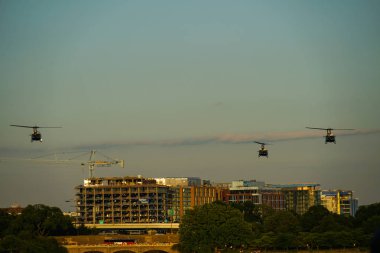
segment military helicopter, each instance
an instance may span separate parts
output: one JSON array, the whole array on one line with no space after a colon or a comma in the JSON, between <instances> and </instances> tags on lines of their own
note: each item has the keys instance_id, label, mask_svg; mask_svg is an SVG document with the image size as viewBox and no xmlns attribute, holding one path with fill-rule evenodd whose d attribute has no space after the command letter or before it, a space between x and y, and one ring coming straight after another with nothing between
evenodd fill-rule
<instances>
[{"instance_id":1,"label":"military helicopter","mask_svg":"<svg viewBox=\"0 0 380 253\"><path fill-rule=\"evenodd\" d=\"M27 128L31 128L33 129L33 133L29 136L31 136L31 142L35 141L39 141L42 142L42 137L41 133L36 129L41 128L62 128L60 127L48 127L32 126L16 125L11 125L9 126L22 127Z\"/></svg>"},{"instance_id":2,"label":"military helicopter","mask_svg":"<svg viewBox=\"0 0 380 253\"><path fill-rule=\"evenodd\" d=\"M268 158L268 151L269 150L265 149L265 145L269 145L269 144L261 142L253 141L256 143L261 145L261 147L258 151L258 157L264 156Z\"/></svg>"},{"instance_id":3,"label":"military helicopter","mask_svg":"<svg viewBox=\"0 0 380 253\"><path fill-rule=\"evenodd\" d=\"M329 143L333 143L336 144L336 142L334 134L333 135L332 130L356 130L354 129L341 129L325 128L317 128L311 127L307 127L305 128L311 129L326 130L325 143L325 144Z\"/></svg>"}]
</instances>

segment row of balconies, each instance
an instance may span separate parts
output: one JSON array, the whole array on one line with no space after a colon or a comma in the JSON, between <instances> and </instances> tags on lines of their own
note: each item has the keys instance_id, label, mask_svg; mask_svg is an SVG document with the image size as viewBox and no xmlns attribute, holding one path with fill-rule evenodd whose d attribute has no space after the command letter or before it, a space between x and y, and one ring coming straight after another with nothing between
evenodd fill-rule
<instances>
[{"instance_id":1,"label":"row of balconies","mask_svg":"<svg viewBox=\"0 0 380 253\"><path fill-rule=\"evenodd\" d=\"M137 209L139 210L133 209L98 209L88 208L86 209L79 209L79 212L84 213L91 213L95 211L97 213L115 213L119 212L126 213L164 213L164 210L167 210L163 208L155 209Z\"/></svg>"},{"instance_id":2,"label":"row of balconies","mask_svg":"<svg viewBox=\"0 0 380 253\"><path fill-rule=\"evenodd\" d=\"M118 218L114 217L113 220L112 217L107 217L103 218L95 218L95 224L96 223L100 223L100 221L104 221L104 223L112 223L112 219L113 221L114 219L114 223L121 223L140 222L158 222L166 220L166 218L164 217L122 217L124 218L116 217ZM94 219L91 217L86 217L88 218L83 218L77 219L83 221L88 221L84 223L93 223L94 221Z\"/></svg>"},{"instance_id":3,"label":"row of balconies","mask_svg":"<svg viewBox=\"0 0 380 253\"><path fill-rule=\"evenodd\" d=\"M133 209L137 210L144 209L159 209L165 206L171 206L174 204L167 201L158 201L150 203L143 203L139 202L129 203L123 202L125 203L117 202L118 203L112 202L104 202L92 201L90 200L86 202L82 202L78 201L77 204L76 202L77 208L86 208L90 209L94 208L109 209L118 209L116 208L125 209Z\"/></svg>"},{"instance_id":4,"label":"row of balconies","mask_svg":"<svg viewBox=\"0 0 380 253\"><path fill-rule=\"evenodd\" d=\"M135 208L133 209L140 208L154 208L157 206L161 206L166 205L162 202L153 203L145 204L129 204L123 203L125 204L120 203L116 203L108 202L104 203L92 202L89 202L85 203L81 203L77 204L77 206L82 207L87 206L91 207L95 206L99 207L116 208Z\"/></svg>"},{"instance_id":5,"label":"row of balconies","mask_svg":"<svg viewBox=\"0 0 380 253\"><path fill-rule=\"evenodd\" d=\"M133 214L129 215L113 214L115 215L110 214L107 214L103 215L98 215L94 216L100 218L103 217L125 218L138 217L147 218L158 217L163 216L165 215L156 214L152 215L154 214L149 215L147 214ZM93 217L92 215L88 215L87 217Z\"/></svg>"},{"instance_id":6,"label":"row of balconies","mask_svg":"<svg viewBox=\"0 0 380 253\"><path fill-rule=\"evenodd\" d=\"M132 220L130 219L139 220L162 220L166 218L166 216L164 215L139 215L117 216L106 215L102 216L98 215L100 216L95 216L95 220L100 220L113 219ZM94 216L92 215L80 215L78 218L82 220L94 220Z\"/></svg>"},{"instance_id":7,"label":"row of balconies","mask_svg":"<svg viewBox=\"0 0 380 253\"><path fill-rule=\"evenodd\" d=\"M114 209L104 208L88 208L88 207L84 209L85 208L80 208L79 211L82 212L89 212L87 213L94 212L132 212L159 212L163 210L164 210L168 209L163 207L165 206L160 206L159 208L151 209L146 208L142 209L129 209L131 208L126 209L122 209L118 208Z\"/></svg>"},{"instance_id":8,"label":"row of balconies","mask_svg":"<svg viewBox=\"0 0 380 253\"><path fill-rule=\"evenodd\" d=\"M104 210L118 210L116 209L125 210L143 210L147 209L149 210L153 210L165 208L167 205L160 204L158 205L154 204L146 205L137 206L139 205L103 205L91 204L88 204L84 205L78 205L77 207L80 209L87 208L85 209L91 210L94 208Z\"/></svg>"},{"instance_id":9,"label":"row of balconies","mask_svg":"<svg viewBox=\"0 0 380 253\"><path fill-rule=\"evenodd\" d=\"M149 202L162 201L167 199L167 198L163 196L156 198L158 197L153 198L145 196L137 196L125 198L118 198L100 197L93 197L85 196L77 199L77 201L86 201L84 200L91 201L95 201L93 200L100 201L105 201L110 202L108 201L119 202L121 201L126 202Z\"/></svg>"},{"instance_id":10,"label":"row of balconies","mask_svg":"<svg viewBox=\"0 0 380 253\"><path fill-rule=\"evenodd\" d=\"M103 197L105 198L95 197L97 198L86 196L82 196L78 198L77 197L78 201L89 200L97 200L116 201L142 201L140 200L147 201L154 201L159 200L157 201L168 199L166 196L161 196L152 198L145 196L137 196L125 198L120 198Z\"/></svg>"},{"instance_id":11,"label":"row of balconies","mask_svg":"<svg viewBox=\"0 0 380 253\"><path fill-rule=\"evenodd\" d=\"M161 203L164 201L161 199L149 200L143 199L145 200L138 199L124 200L116 199L112 200L108 199L99 200L87 199L85 203L104 203L121 203L126 204L141 205L145 205L148 203ZM84 201L83 202L84 204Z\"/></svg>"},{"instance_id":12,"label":"row of balconies","mask_svg":"<svg viewBox=\"0 0 380 253\"><path fill-rule=\"evenodd\" d=\"M118 224L137 223L164 223L165 221L165 219L158 220L158 219L118 219L114 219L112 222L112 219L106 219L104 220L95 220L95 224L98 224L102 222L104 224ZM93 220L91 219L83 220L85 219L82 219L78 220L78 223L93 224Z\"/></svg>"},{"instance_id":13,"label":"row of balconies","mask_svg":"<svg viewBox=\"0 0 380 253\"><path fill-rule=\"evenodd\" d=\"M151 210L98 210L86 209L82 209L77 211L80 213L85 213L89 214L93 213L98 214L110 214L114 213L114 214L118 213L118 214L122 213L127 214L154 214L158 213L159 214L165 214L167 209Z\"/></svg>"},{"instance_id":14,"label":"row of balconies","mask_svg":"<svg viewBox=\"0 0 380 253\"><path fill-rule=\"evenodd\" d=\"M156 199L165 199L167 198L166 195L158 195L152 196L144 195L128 196L124 196L120 195L116 197L115 197L111 195L96 195L90 194L88 195L80 195L79 194L78 199L95 199L99 200L103 199L116 200L132 200L147 199L147 200L151 199L155 200Z\"/></svg>"},{"instance_id":15,"label":"row of balconies","mask_svg":"<svg viewBox=\"0 0 380 253\"><path fill-rule=\"evenodd\" d=\"M99 194L110 193L167 193L167 189L165 188L158 187L157 189L156 187L148 188L143 187L133 188L126 187L126 188L121 187L111 188L91 188L93 187L89 188L81 189L80 188L79 193L95 193Z\"/></svg>"},{"instance_id":16,"label":"row of balconies","mask_svg":"<svg viewBox=\"0 0 380 253\"><path fill-rule=\"evenodd\" d=\"M165 206L161 205L159 206L155 206L140 208L121 207L115 207L113 208L109 207L89 206L83 207L79 207L80 210L85 210L88 212L92 212L93 210L100 211L140 211L151 211L162 210L168 208Z\"/></svg>"},{"instance_id":17,"label":"row of balconies","mask_svg":"<svg viewBox=\"0 0 380 253\"><path fill-rule=\"evenodd\" d=\"M152 214L165 212L164 211L162 211L166 209L160 209L152 210L146 209L144 210L95 210L96 213L121 213L125 214L132 213L141 213L143 214L148 213ZM78 212L85 213L91 213L94 211L89 209L88 209L86 210L81 210Z\"/></svg>"},{"instance_id":18,"label":"row of balconies","mask_svg":"<svg viewBox=\"0 0 380 253\"><path fill-rule=\"evenodd\" d=\"M107 193L101 194L85 193L87 194L76 194L77 196L82 197L86 196L88 198L94 198L92 197L99 198L126 198L130 197L135 198L148 198L162 197L167 195L163 193L157 193L159 194L153 193L134 193L128 194L130 193L114 194L116 193L110 194Z\"/></svg>"},{"instance_id":19,"label":"row of balconies","mask_svg":"<svg viewBox=\"0 0 380 253\"><path fill-rule=\"evenodd\" d=\"M123 216L117 215L119 216L105 215L99 215L95 216L95 219L103 220L103 219L115 217L114 218L130 219L132 218L139 219L137 218L144 219L157 219L164 218L167 216L163 214L153 215L147 215L135 214L133 215L129 215ZM93 219L93 215L91 214L87 214L89 215L80 215L79 217L83 218L84 219Z\"/></svg>"}]
</instances>

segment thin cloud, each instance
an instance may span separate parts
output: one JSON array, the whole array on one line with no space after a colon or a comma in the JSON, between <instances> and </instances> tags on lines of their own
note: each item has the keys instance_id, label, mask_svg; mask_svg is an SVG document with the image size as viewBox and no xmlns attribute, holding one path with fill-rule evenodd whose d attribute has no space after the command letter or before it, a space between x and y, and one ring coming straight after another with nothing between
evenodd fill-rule
<instances>
[{"instance_id":1,"label":"thin cloud","mask_svg":"<svg viewBox=\"0 0 380 253\"><path fill-rule=\"evenodd\" d=\"M103 147L140 146L177 146L198 145L202 145L214 143L229 144L249 143L255 141L274 142L298 140L323 137L326 133L322 130L304 130L300 131L278 132L273 132L249 134L225 134L210 136L184 138L161 140L152 140L130 141L120 141L98 144L93 145L90 147ZM357 129L359 130L345 131L338 131L334 134L339 136L362 135L373 134L380 133L380 129ZM83 149L83 146L79 147Z\"/></svg>"},{"instance_id":2,"label":"thin cloud","mask_svg":"<svg viewBox=\"0 0 380 253\"><path fill-rule=\"evenodd\" d=\"M323 138L326 133L322 130L314 130L307 129L300 131L276 132L268 132L249 134L223 134L212 136L195 137L160 140L143 140L129 141L125 140L96 143L90 143L77 146L72 146L69 148L75 152L87 152L92 149L99 150L111 148L145 146L155 146L174 147L179 146L202 145L217 143L222 144L239 144L250 143L254 141L259 141L271 143L285 141L291 141L315 138ZM29 150L23 150L23 151L6 148L0 148L0 162L19 156L36 158L34 154L40 153L44 150L34 150L34 152L29 152ZM335 135L342 136L361 135L376 134L380 133L380 129L357 129L359 130L347 131L338 131L334 132Z\"/></svg>"}]
</instances>

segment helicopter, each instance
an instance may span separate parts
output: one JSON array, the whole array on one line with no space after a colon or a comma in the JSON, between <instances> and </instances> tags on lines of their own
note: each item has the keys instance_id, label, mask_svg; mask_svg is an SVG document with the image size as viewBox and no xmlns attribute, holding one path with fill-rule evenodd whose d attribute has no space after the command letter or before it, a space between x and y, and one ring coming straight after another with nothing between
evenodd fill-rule
<instances>
[{"instance_id":1,"label":"helicopter","mask_svg":"<svg viewBox=\"0 0 380 253\"><path fill-rule=\"evenodd\" d=\"M319 128L309 127L305 127L309 129L326 130L325 143L325 144L329 143L333 143L336 144L336 142L334 134L333 135L332 130L356 130L354 129L341 129L325 128Z\"/></svg>"},{"instance_id":2,"label":"helicopter","mask_svg":"<svg viewBox=\"0 0 380 253\"><path fill-rule=\"evenodd\" d=\"M33 133L29 136L31 136L31 142L35 141L39 141L42 142L42 137L41 133L36 129L41 128L62 128L60 127L48 127L32 126L16 125L11 125L9 126L22 127L27 128L31 128L33 129Z\"/></svg>"},{"instance_id":3,"label":"helicopter","mask_svg":"<svg viewBox=\"0 0 380 253\"><path fill-rule=\"evenodd\" d=\"M261 145L261 147L258 151L258 157L264 156L268 158L268 151L269 150L265 149L265 145L269 145L269 144L261 142L253 141L256 143Z\"/></svg>"}]
</instances>

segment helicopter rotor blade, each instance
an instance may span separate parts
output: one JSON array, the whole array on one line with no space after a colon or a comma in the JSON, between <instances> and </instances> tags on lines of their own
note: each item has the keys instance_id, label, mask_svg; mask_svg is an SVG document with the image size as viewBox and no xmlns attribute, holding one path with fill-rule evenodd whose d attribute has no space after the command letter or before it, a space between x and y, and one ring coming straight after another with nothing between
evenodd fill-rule
<instances>
[{"instance_id":1,"label":"helicopter rotor blade","mask_svg":"<svg viewBox=\"0 0 380 253\"><path fill-rule=\"evenodd\" d=\"M345 129L331 128L317 128L311 127L307 127L305 128L311 129L326 130L356 130L354 129Z\"/></svg>"},{"instance_id":2,"label":"helicopter rotor blade","mask_svg":"<svg viewBox=\"0 0 380 253\"><path fill-rule=\"evenodd\" d=\"M306 127L307 129L311 129L324 130L330 130L328 129L333 130L330 128L320 128L310 127Z\"/></svg>"},{"instance_id":3,"label":"helicopter rotor blade","mask_svg":"<svg viewBox=\"0 0 380 253\"><path fill-rule=\"evenodd\" d=\"M31 126L17 125L9 125L12 126L18 127L31 128L40 128L37 126Z\"/></svg>"},{"instance_id":4,"label":"helicopter rotor blade","mask_svg":"<svg viewBox=\"0 0 380 253\"><path fill-rule=\"evenodd\" d=\"M55 127L43 126L44 127L38 126L32 126L18 125L9 125L12 126L18 127L31 128L35 128L33 129L42 128L63 128L59 126L60 127L57 127L53 126Z\"/></svg>"},{"instance_id":5,"label":"helicopter rotor blade","mask_svg":"<svg viewBox=\"0 0 380 253\"><path fill-rule=\"evenodd\" d=\"M256 143L262 145L271 145L263 142L253 141Z\"/></svg>"}]
</instances>

